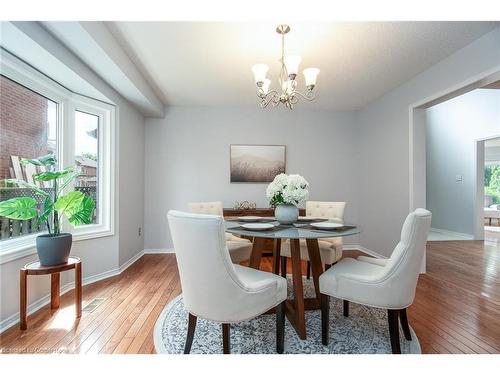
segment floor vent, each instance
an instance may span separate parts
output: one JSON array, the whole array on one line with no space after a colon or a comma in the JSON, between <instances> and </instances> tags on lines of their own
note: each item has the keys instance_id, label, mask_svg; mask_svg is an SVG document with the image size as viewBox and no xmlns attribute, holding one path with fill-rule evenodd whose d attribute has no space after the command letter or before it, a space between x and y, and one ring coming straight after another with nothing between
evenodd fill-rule
<instances>
[{"instance_id":1,"label":"floor vent","mask_svg":"<svg viewBox=\"0 0 500 375\"><path fill-rule=\"evenodd\" d=\"M86 305L82 310L84 312L90 313L94 311L105 299L106 298L95 298Z\"/></svg>"}]
</instances>

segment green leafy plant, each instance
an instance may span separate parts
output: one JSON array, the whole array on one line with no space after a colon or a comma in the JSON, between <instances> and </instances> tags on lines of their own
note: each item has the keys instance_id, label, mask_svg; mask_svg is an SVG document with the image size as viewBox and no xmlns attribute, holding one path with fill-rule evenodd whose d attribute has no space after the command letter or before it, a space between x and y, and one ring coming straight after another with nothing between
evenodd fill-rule
<instances>
[{"instance_id":1,"label":"green leafy plant","mask_svg":"<svg viewBox=\"0 0 500 375\"><path fill-rule=\"evenodd\" d=\"M69 222L74 226L92 223L92 218L95 207L95 200L79 191L72 191L64 194L65 189L80 175L80 171L73 167L69 167L62 170L50 170L56 165L57 161L53 155L49 154L35 159L24 159L20 162L25 165L29 164L46 167L47 171L33 175L34 181L47 182L52 182L53 195L35 185L19 179L9 179L5 180L6 186L16 186L30 189L37 195L43 198L43 206L40 208L36 199L29 197L19 197L0 202L0 216L16 220L28 220L36 218L38 223L46 222L48 230L50 235L55 236L59 235L61 231L62 221L62 217L66 216Z\"/></svg>"},{"instance_id":2,"label":"green leafy plant","mask_svg":"<svg viewBox=\"0 0 500 375\"><path fill-rule=\"evenodd\" d=\"M492 197L492 203L496 204L500 204L500 165L490 165L485 167L484 174L484 194Z\"/></svg>"}]
</instances>

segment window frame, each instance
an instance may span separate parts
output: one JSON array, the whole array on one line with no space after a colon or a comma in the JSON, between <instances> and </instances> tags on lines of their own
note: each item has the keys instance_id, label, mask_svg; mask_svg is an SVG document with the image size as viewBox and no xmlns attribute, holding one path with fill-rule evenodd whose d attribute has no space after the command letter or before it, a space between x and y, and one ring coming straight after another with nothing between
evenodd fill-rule
<instances>
[{"instance_id":1,"label":"window frame","mask_svg":"<svg viewBox=\"0 0 500 375\"><path fill-rule=\"evenodd\" d=\"M114 235L115 207L115 162L116 114L117 110L116 106L72 92L19 59L1 49L0 74L57 104L57 127L56 131L57 147L57 156L60 167L74 165L75 127L75 120L74 111L78 110L99 116L99 151L98 166L99 196L98 203L99 223L75 227L71 226L68 222L63 222L62 231L73 233L73 241L78 241ZM36 245L36 237L46 231L7 240L0 242L0 264L34 253Z\"/></svg>"}]
</instances>

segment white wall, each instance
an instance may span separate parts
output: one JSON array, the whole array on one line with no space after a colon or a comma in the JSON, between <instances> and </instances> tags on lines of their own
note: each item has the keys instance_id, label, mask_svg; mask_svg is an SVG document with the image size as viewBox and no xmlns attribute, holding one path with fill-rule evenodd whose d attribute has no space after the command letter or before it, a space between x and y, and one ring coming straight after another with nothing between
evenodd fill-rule
<instances>
[{"instance_id":1,"label":"white wall","mask_svg":"<svg viewBox=\"0 0 500 375\"><path fill-rule=\"evenodd\" d=\"M119 258L119 266L122 266L144 249L143 233L139 236L138 229L144 227L144 169L145 161L144 157L145 137L145 119L136 109L129 105L122 104L120 108L118 141L119 145L119 161L120 169L117 187L118 201L118 214L119 242L118 246Z\"/></svg>"},{"instance_id":2,"label":"white wall","mask_svg":"<svg viewBox=\"0 0 500 375\"><path fill-rule=\"evenodd\" d=\"M410 208L409 183L409 107L415 103L455 86L481 73L500 66L500 28L497 28L415 77L411 80L359 111L356 117L360 164L359 174L364 186L359 194L360 223L363 227L360 244L381 254L390 255L399 239L401 226Z\"/></svg>"},{"instance_id":3,"label":"white wall","mask_svg":"<svg viewBox=\"0 0 500 375\"><path fill-rule=\"evenodd\" d=\"M301 173L310 183L310 200L347 201L346 220L357 222L357 190L356 181L357 165L354 128L352 114L297 109L292 112L281 109L194 108L174 107L168 109L165 119L146 119L145 214L145 248L150 249L172 248L166 217L168 209L186 210L188 202L222 200L225 207L232 207L235 201L255 201L259 207L268 207L265 191L267 184L231 184L229 173L229 144L282 144L287 146L286 173ZM352 242L357 239L348 239L346 243Z\"/></svg>"},{"instance_id":4,"label":"white wall","mask_svg":"<svg viewBox=\"0 0 500 375\"><path fill-rule=\"evenodd\" d=\"M29 23L26 32L31 33L48 53L83 77L117 106L118 112L116 150L115 158L116 178L115 215L115 235L89 240L74 242L71 255L79 256L82 260L83 280L88 282L117 273L124 264L143 250L143 237L138 237L137 228L143 225L143 214L144 192L143 177L144 155L144 117L138 111L47 32L33 23ZM38 258L33 247L32 254L9 262L0 261L0 332L18 318L19 306L19 269L25 264ZM49 277L29 277L28 304L44 299L50 294ZM60 283L63 290L73 279L73 272L64 272Z\"/></svg>"},{"instance_id":5,"label":"white wall","mask_svg":"<svg viewBox=\"0 0 500 375\"><path fill-rule=\"evenodd\" d=\"M476 181L475 168L475 140L500 134L500 90L478 89L437 105L426 110L427 136L427 207L433 214L433 228L437 228L470 235L474 235L474 213L475 207L474 189ZM456 181L456 175L462 175L463 179L460 183Z\"/></svg>"}]
</instances>

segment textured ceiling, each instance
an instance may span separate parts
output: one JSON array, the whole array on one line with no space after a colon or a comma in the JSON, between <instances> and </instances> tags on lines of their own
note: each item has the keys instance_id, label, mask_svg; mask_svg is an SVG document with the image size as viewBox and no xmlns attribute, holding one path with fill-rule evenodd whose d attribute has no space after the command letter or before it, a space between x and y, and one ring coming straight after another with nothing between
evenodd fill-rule
<instances>
[{"instance_id":1,"label":"textured ceiling","mask_svg":"<svg viewBox=\"0 0 500 375\"><path fill-rule=\"evenodd\" d=\"M381 22L343 23L307 23L291 24L292 31L287 35L287 53L301 55L303 59L301 69L312 66L320 68L317 89L318 98L307 106L314 108L344 110L357 110L410 79L491 30L500 24L496 22ZM145 22L108 22L108 27L166 105L235 106L257 106L252 74L250 68L254 63L267 63L270 67L269 77L275 86L279 68L280 40L274 24L262 23ZM303 88L303 75L299 73L299 84Z\"/></svg>"}]
</instances>

